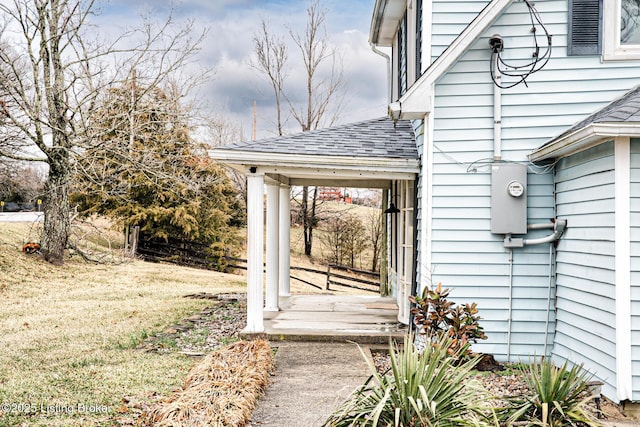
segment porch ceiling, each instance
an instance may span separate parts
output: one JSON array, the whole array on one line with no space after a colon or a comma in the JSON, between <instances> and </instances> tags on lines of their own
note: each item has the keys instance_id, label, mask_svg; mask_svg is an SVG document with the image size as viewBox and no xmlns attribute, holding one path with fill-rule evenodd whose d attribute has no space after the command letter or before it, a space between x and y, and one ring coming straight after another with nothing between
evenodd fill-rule
<instances>
[{"instance_id":1,"label":"porch ceiling","mask_svg":"<svg viewBox=\"0 0 640 427\"><path fill-rule=\"evenodd\" d=\"M290 185L340 186L368 188L388 188L391 180L413 180L419 171L419 164L414 132L410 122L400 121L394 124L389 118L379 118L372 120L314 131L279 137L233 144L211 150L209 156L244 173L249 172L253 167L258 172L264 173L266 178Z\"/></svg>"}]
</instances>

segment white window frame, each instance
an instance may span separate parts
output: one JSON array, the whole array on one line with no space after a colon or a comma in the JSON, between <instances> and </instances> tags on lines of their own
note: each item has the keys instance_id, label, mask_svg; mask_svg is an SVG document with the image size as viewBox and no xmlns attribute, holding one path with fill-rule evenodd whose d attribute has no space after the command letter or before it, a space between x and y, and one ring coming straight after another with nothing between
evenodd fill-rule
<instances>
[{"instance_id":1,"label":"white window frame","mask_svg":"<svg viewBox=\"0 0 640 427\"><path fill-rule=\"evenodd\" d=\"M622 60L636 60L640 59L640 44L621 44L620 40L621 4L622 0L603 0L603 58L605 61Z\"/></svg>"}]
</instances>

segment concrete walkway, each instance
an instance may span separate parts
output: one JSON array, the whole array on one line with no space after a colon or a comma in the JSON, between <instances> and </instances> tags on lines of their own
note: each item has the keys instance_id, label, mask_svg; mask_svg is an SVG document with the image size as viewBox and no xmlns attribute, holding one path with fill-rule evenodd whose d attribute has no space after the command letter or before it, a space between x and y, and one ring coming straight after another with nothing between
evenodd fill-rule
<instances>
[{"instance_id":1,"label":"concrete walkway","mask_svg":"<svg viewBox=\"0 0 640 427\"><path fill-rule=\"evenodd\" d=\"M270 344L276 348L276 370L265 393L260 399L253 413L249 427L320 427L335 409L358 387L364 384L370 374L370 369L356 344L350 343L322 342L307 342L285 341ZM631 420L601 420L603 427L640 427L640 421ZM361 345L365 354L370 355L370 347Z\"/></svg>"},{"instance_id":2,"label":"concrete walkway","mask_svg":"<svg viewBox=\"0 0 640 427\"><path fill-rule=\"evenodd\" d=\"M276 359L276 371L264 396L260 399L254 412L250 426L291 427L314 427L321 426L332 412L358 387L365 383L370 374L370 370L357 345L352 343L302 342L279 342L271 344L277 348ZM368 347L363 347L365 354L369 354Z\"/></svg>"}]
</instances>

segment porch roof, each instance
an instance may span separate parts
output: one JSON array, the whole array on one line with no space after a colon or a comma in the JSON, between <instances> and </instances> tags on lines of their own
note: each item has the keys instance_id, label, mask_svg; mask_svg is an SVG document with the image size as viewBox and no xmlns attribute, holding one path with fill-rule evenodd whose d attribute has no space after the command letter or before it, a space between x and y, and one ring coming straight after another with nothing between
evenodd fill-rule
<instances>
[{"instance_id":1,"label":"porch roof","mask_svg":"<svg viewBox=\"0 0 640 427\"><path fill-rule=\"evenodd\" d=\"M640 85L571 127L561 134L547 142L529 155L530 160L534 162L552 158L559 158L567 156L594 146L618 136L633 137L640 137Z\"/></svg>"},{"instance_id":2,"label":"porch roof","mask_svg":"<svg viewBox=\"0 0 640 427\"><path fill-rule=\"evenodd\" d=\"M246 172L254 168L273 180L290 185L320 185L371 188L388 188L392 179L414 179L419 170L419 163L414 131L410 121L399 121L395 123L387 117L383 117L355 123L279 137L235 143L210 150L209 156L242 172Z\"/></svg>"}]
</instances>

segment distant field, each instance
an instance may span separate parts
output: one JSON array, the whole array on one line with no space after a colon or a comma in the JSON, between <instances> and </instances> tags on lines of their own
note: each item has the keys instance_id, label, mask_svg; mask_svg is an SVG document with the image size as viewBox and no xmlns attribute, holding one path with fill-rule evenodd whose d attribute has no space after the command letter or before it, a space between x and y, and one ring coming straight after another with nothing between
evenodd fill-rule
<instances>
[{"instance_id":1,"label":"distant field","mask_svg":"<svg viewBox=\"0 0 640 427\"><path fill-rule=\"evenodd\" d=\"M312 250L312 259L317 262L322 262L328 256L330 252L326 245L324 226L323 220L332 216L356 215L361 220L365 228L370 226L371 222L375 220L376 215L380 215L380 209L352 204L347 204L335 202L323 202L318 209L318 215L321 219L319 225L314 231L314 236ZM304 245L303 230L301 226L295 227L291 228L291 243L292 263L299 261L303 263L307 260L300 260L304 255ZM369 270L371 266L372 253L370 248L366 248L356 260L356 268Z\"/></svg>"},{"instance_id":2,"label":"distant field","mask_svg":"<svg viewBox=\"0 0 640 427\"><path fill-rule=\"evenodd\" d=\"M184 295L200 292L244 292L246 287L243 277L195 269L136 261L105 265L88 264L76 256L67 260L64 267L53 267L36 256L21 253L22 244L39 235L28 223L0 223L0 375L0 426L36 425L57 426L113 425L114 418L126 418L129 408L167 394L180 385L194 361L177 353L162 354L147 353L135 347L147 337L163 330L180 319L202 309L207 301L188 299ZM87 229L86 235L93 245L106 243L92 230ZM108 239L117 238L119 234L115 233Z\"/></svg>"}]
</instances>

